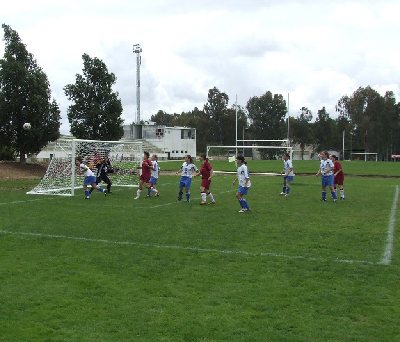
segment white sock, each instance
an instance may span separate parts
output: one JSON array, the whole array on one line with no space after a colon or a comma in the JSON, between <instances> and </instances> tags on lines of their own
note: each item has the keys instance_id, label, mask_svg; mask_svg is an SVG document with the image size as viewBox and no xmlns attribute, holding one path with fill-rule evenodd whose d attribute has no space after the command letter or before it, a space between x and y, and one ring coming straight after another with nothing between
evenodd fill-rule
<instances>
[{"instance_id":1,"label":"white sock","mask_svg":"<svg viewBox=\"0 0 400 342\"><path fill-rule=\"evenodd\" d=\"M211 192L207 195L210 197L210 198L213 203L215 200Z\"/></svg>"},{"instance_id":2,"label":"white sock","mask_svg":"<svg viewBox=\"0 0 400 342\"><path fill-rule=\"evenodd\" d=\"M137 197L140 197L142 190L138 189L137 192Z\"/></svg>"},{"instance_id":3,"label":"white sock","mask_svg":"<svg viewBox=\"0 0 400 342\"><path fill-rule=\"evenodd\" d=\"M202 202L206 202L206 193L202 192L201 194L201 198Z\"/></svg>"}]
</instances>

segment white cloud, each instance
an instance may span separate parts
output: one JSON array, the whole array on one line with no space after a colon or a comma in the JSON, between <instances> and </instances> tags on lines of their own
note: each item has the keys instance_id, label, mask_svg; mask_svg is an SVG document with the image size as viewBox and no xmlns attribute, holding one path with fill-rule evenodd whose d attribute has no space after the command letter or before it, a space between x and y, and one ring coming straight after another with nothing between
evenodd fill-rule
<instances>
[{"instance_id":1,"label":"white cloud","mask_svg":"<svg viewBox=\"0 0 400 342\"><path fill-rule=\"evenodd\" d=\"M76 73L82 72L82 53L102 59L117 78L115 89L119 94L124 108L123 117L126 122L133 122L136 110L136 63L132 48L133 43L140 43L143 49L141 72L141 110L143 119L148 119L160 109L178 113L191 110L196 106L202 108L207 99L208 89L215 86L229 95L231 105L238 94L238 104L245 106L248 99L266 92L280 93L286 98L290 93L290 109L292 116L304 105L315 113L324 105L333 117L334 107L341 96L350 94L360 86L370 85L381 93L391 89L399 99L399 82L400 67L398 61L400 50L396 43L400 25L396 14L400 12L400 3L394 0L380 1L342 0L320 1L268 0L201 0L194 2L179 0L155 0L151 1L125 0L108 1L104 0L40 0L33 2L27 0L2 3L2 20L19 33L22 40L48 76L54 96L62 110L63 122L62 131L67 132L66 108L69 104L63 92L64 85L74 82ZM4 45L0 43L1 56Z\"/></svg>"}]
</instances>

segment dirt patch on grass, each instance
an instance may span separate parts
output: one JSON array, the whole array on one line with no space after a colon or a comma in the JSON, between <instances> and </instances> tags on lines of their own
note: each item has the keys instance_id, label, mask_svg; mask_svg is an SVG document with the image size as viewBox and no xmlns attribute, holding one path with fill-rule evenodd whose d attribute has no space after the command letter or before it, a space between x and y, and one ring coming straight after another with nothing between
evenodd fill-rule
<instances>
[{"instance_id":1,"label":"dirt patch on grass","mask_svg":"<svg viewBox=\"0 0 400 342\"><path fill-rule=\"evenodd\" d=\"M34 164L30 163L22 164L18 162L0 161L0 179L27 179L42 178L47 170L47 164Z\"/></svg>"}]
</instances>

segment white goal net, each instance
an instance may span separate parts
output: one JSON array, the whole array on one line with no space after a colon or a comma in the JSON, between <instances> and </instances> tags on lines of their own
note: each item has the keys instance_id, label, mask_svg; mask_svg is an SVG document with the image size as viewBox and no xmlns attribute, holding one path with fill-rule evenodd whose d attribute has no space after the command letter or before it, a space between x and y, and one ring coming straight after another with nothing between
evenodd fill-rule
<instances>
[{"instance_id":1,"label":"white goal net","mask_svg":"<svg viewBox=\"0 0 400 342\"><path fill-rule=\"evenodd\" d=\"M136 170L142 159L143 154L142 147L142 142L110 141L101 141L74 139L58 139L54 144L54 149L50 151L51 159L47 170L44 176L36 187L27 193L30 194L39 194L73 196L76 189L82 188L84 176L79 171L75 164L75 158L79 156L87 166L88 166L96 173L96 161L102 158L108 158L111 163L112 168L108 169L108 174L113 186L137 186L138 182L138 178Z\"/></svg>"}]
</instances>

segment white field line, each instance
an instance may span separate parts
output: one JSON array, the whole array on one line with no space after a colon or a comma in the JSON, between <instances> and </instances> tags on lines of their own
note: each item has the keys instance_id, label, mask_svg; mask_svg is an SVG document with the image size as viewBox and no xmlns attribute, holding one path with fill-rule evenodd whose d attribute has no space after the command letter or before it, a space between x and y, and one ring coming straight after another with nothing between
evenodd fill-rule
<instances>
[{"instance_id":1,"label":"white field line","mask_svg":"<svg viewBox=\"0 0 400 342\"><path fill-rule=\"evenodd\" d=\"M158 204L146 206L136 206L133 208L138 209L151 209L178 204L186 205L186 201L184 196L180 204L176 199L176 201L164 203L162 204ZM142 197L138 200L131 199L133 201L129 203L139 203L143 200L150 201L154 201L154 198L150 199L146 198L142 193ZM202 198L198 197L191 197L191 203L194 201L198 201ZM227 190L229 191L224 191L216 194L218 195L216 196L227 193L234 191L232 190ZM117 205L109 204L111 205L105 204L101 206L108 207L114 207ZM119 208L122 205L118 205ZM123 206L126 207L128 206Z\"/></svg>"},{"instance_id":2,"label":"white field line","mask_svg":"<svg viewBox=\"0 0 400 342\"><path fill-rule=\"evenodd\" d=\"M396 222L396 216L399 194L399 186L397 185L395 190L395 194L394 195L390 214L389 218L389 222L387 231L387 235L385 249L381 261L380 259L380 264L386 265L390 265L392 260L393 246L394 234L394 230Z\"/></svg>"},{"instance_id":3,"label":"white field line","mask_svg":"<svg viewBox=\"0 0 400 342\"><path fill-rule=\"evenodd\" d=\"M282 176L282 174L280 173L275 173L257 172L253 172L249 173L252 175L267 176ZM237 171L214 171L212 172L216 174L220 174L225 175L223 174L229 175L233 175L237 173Z\"/></svg>"},{"instance_id":4,"label":"white field line","mask_svg":"<svg viewBox=\"0 0 400 342\"><path fill-rule=\"evenodd\" d=\"M39 198L41 199L24 200L8 202L2 202L1 201L0 206L3 205L8 205L21 204L30 202L39 201L47 200L50 198Z\"/></svg>"},{"instance_id":5,"label":"white field line","mask_svg":"<svg viewBox=\"0 0 400 342\"><path fill-rule=\"evenodd\" d=\"M134 242L123 242L107 240L85 238L83 237L71 237L60 235L49 235L37 233L19 232L13 232L2 230L0 230L0 234L8 234L34 236L38 236L50 238L64 239L93 242L99 242L111 244L128 245L133 245L146 247L187 250L201 252L212 252L222 254L238 254L252 256L263 256L277 257L296 260L321 261L326 262L330 260L329 259L300 256L293 256L277 253L252 253L244 251L208 249L204 248L177 246L150 244L146 244ZM389 219L385 249L381 260L377 263L365 260L361 260L341 259L337 258L331 260L338 263L351 263L389 265L391 264L393 249L394 231L396 220L396 214L399 195L399 186L396 186ZM149 209L172 205L178 203L175 201L157 205L137 207L139 209ZM0 204L1 205L11 205L44 200L49 198L47 198L22 201L4 202ZM220 194L232 192L231 190L218 193ZM201 198L192 198L195 200L199 200Z\"/></svg>"},{"instance_id":6,"label":"white field line","mask_svg":"<svg viewBox=\"0 0 400 342\"><path fill-rule=\"evenodd\" d=\"M29 200L24 200L8 202L0 202L0 206L7 205L23 204L26 203L38 201L49 200L53 200L58 197L53 197L51 198L48 197L44 198L40 198ZM149 206L138 206L134 208L143 209L149 209L172 205L177 203L177 201L173 201L175 202L170 202L162 204L155 205ZM106 204L101 206L110 207L114 207L118 205L109 204ZM231 192L232 190L228 191L226 191L218 193L218 195ZM112 193L113 192L118 192L123 190L120 189L113 189ZM200 198L198 197L193 197L195 198L191 198L191 200L200 200ZM142 199L145 199L145 195L143 195ZM133 199L132 198L132 203L135 203ZM121 207L120 203L117 207ZM184 200L183 198L183 202L187 202ZM135 193L132 194L135 195Z\"/></svg>"},{"instance_id":7,"label":"white field line","mask_svg":"<svg viewBox=\"0 0 400 342\"><path fill-rule=\"evenodd\" d=\"M228 254L245 256L250 257L265 257L278 258L292 260L302 260L312 262L318 261L319 262L330 262L356 264L354 263L375 265L375 263L369 261L361 260L332 259L318 258L302 256L285 255L280 253L266 252L257 253L238 250L224 250L209 248L203 248L191 246L168 245L164 245L152 243L145 243L130 241L116 241L104 239L97 239L82 237L36 233L26 232L13 232L5 230L0 230L0 234L9 235L26 236L62 240L68 240L84 242L97 243L126 246L135 246L144 248L165 249L179 250L184 251L197 252L212 253L224 255Z\"/></svg>"}]
</instances>

